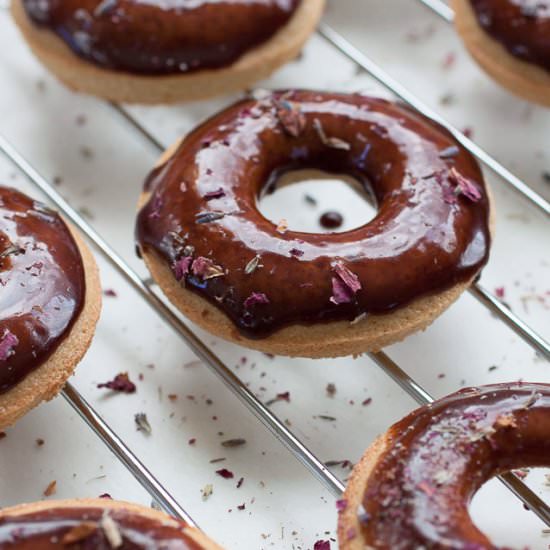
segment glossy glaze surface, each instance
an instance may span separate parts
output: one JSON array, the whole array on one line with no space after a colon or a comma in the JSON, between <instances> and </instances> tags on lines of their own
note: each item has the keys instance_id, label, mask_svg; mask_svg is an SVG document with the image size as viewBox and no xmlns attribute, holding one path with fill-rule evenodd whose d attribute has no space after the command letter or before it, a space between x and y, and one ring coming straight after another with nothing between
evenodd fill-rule
<instances>
[{"instance_id":1,"label":"glossy glaze surface","mask_svg":"<svg viewBox=\"0 0 550 550\"><path fill-rule=\"evenodd\" d=\"M513 55L550 71L550 0L469 0L480 24L484 30L503 45Z\"/></svg>"},{"instance_id":2,"label":"glossy glaze surface","mask_svg":"<svg viewBox=\"0 0 550 550\"><path fill-rule=\"evenodd\" d=\"M26 0L22 0L28 16L39 26L54 31L78 56L105 68L143 74L169 74L186 73L202 69L229 66L250 49L266 41L290 19L301 0Z\"/></svg>"},{"instance_id":3,"label":"glossy glaze surface","mask_svg":"<svg viewBox=\"0 0 550 550\"><path fill-rule=\"evenodd\" d=\"M92 550L111 550L116 547L122 550L154 550L158 549L175 550L198 550L202 548L184 533L185 523L174 520L164 523L141 515L131 514L122 510L91 508L58 508L22 515L0 518L0 549L33 550L51 550L61 548ZM121 537L121 544L115 545L110 542L117 533Z\"/></svg>"},{"instance_id":4,"label":"glossy glaze surface","mask_svg":"<svg viewBox=\"0 0 550 550\"><path fill-rule=\"evenodd\" d=\"M0 393L6 392L39 366L55 351L78 316L83 306L85 295L84 269L79 250L68 229L58 215L41 204L13 189L0 187Z\"/></svg>"},{"instance_id":5,"label":"glossy glaze surface","mask_svg":"<svg viewBox=\"0 0 550 550\"><path fill-rule=\"evenodd\" d=\"M497 474L517 468L550 466L550 384L505 384L463 390L414 412L390 429L386 448L368 479L360 518L366 543L381 549L405 549L420 547L428 549L458 548L476 550L497 549L472 522L468 512L468 505L473 495L484 482ZM358 534L350 532L350 539Z\"/></svg>"},{"instance_id":6,"label":"glossy glaze surface","mask_svg":"<svg viewBox=\"0 0 550 550\"><path fill-rule=\"evenodd\" d=\"M169 161L152 173L145 187L154 192L138 217L137 236L140 246L161 256L172 268L177 279L224 311L247 336L264 336L287 324L356 319L361 314L388 312L426 294L437 292L472 278L487 261L490 241L488 226L489 206L480 169L475 160L443 130L428 120L396 104L359 95L340 95L305 91L281 92L260 100L244 100L211 119L187 137ZM277 226L259 214L257 198L274 184L283 171L300 168L314 168L352 175L368 190L372 189L380 210L372 222L351 231L329 234L311 234L287 230L283 221ZM458 192L457 177L477 194L475 201Z\"/></svg>"}]
</instances>

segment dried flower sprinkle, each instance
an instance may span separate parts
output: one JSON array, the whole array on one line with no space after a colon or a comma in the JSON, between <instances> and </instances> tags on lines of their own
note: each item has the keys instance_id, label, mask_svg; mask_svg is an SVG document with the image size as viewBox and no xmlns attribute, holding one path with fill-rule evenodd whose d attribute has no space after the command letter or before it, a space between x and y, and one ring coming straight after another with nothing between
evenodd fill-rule
<instances>
[{"instance_id":1,"label":"dried flower sprinkle","mask_svg":"<svg viewBox=\"0 0 550 550\"><path fill-rule=\"evenodd\" d=\"M104 388L109 389L116 392L130 394L135 393L136 389L136 385L129 379L128 373L121 373L116 375L114 379L105 383L101 383L96 386L100 389Z\"/></svg>"},{"instance_id":2,"label":"dried flower sprinkle","mask_svg":"<svg viewBox=\"0 0 550 550\"><path fill-rule=\"evenodd\" d=\"M233 479L234 477L234 473L229 470L225 468L218 470L215 472L221 477L225 479Z\"/></svg>"},{"instance_id":3,"label":"dried flower sprinkle","mask_svg":"<svg viewBox=\"0 0 550 550\"><path fill-rule=\"evenodd\" d=\"M244 301L244 308L247 309L259 304L268 304L271 302L268 298L264 293L252 292L250 296Z\"/></svg>"},{"instance_id":4,"label":"dried flower sprinkle","mask_svg":"<svg viewBox=\"0 0 550 550\"><path fill-rule=\"evenodd\" d=\"M345 303L349 303L353 301L355 295L362 287L357 275L347 268L342 262L338 262L332 267L335 274L332 279L332 295L330 299L331 302L337 305Z\"/></svg>"},{"instance_id":5,"label":"dried flower sprinkle","mask_svg":"<svg viewBox=\"0 0 550 550\"><path fill-rule=\"evenodd\" d=\"M194 260L191 266L191 272L196 276L203 280L209 280L215 278L224 276L224 271L222 267L214 263L211 259L200 256Z\"/></svg>"},{"instance_id":6,"label":"dried flower sprinkle","mask_svg":"<svg viewBox=\"0 0 550 550\"><path fill-rule=\"evenodd\" d=\"M335 137L328 137L326 134L322 124L320 120L316 118L313 122L314 127L318 134L323 144L328 147L336 149L348 151L351 149L351 145L347 142L339 138Z\"/></svg>"},{"instance_id":7,"label":"dried flower sprinkle","mask_svg":"<svg viewBox=\"0 0 550 550\"><path fill-rule=\"evenodd\" d=\"M9 329L6 329L0 341L0 361L4 361L14 354L14 348L19 344L19 340L16 335L12 333Z\"/></svg>"},{"instance_id":8,"label":"dried flower sprinkle","mask_svg":"<svg viewBox=\"0 0 550 550\"><path fill-rule=\"evenodd\" d=\"M260 263L261 257L260 255L256 255L253 259L249 261L245 267L245 274L249 275L256 271L257 269L261 267Z\"/></svg>"},{"instance_id":9,"label":"dried flower sprinkle","mask_svg":"<svg viewBox=\"0 0 550 550\"><path fill-rule=\"evenodd\" d=\"M301 111L299 105L284 99L274 101L277 117L281 125L287 134L293 137L298 137L303 131L305 129L306 121L305 117Z\"/></svg>"},{"instance_id":10,"label":"dried flower sprinkle","mask_svg":"<svg viewBox=\"0 0 550 550\"><path fill-rule=\"evenodd\" d=\"M478 202L482 197L481 193L477 186L469 179L463 176L456 168L452 167L450 171L449 179L456 184L455 190L455 194L463 195L473 202Z\"/></svg>"},{"instance_id":11,"label":"dried flower sprinkle","mask_svg":"<svg viewBox=\"0 0 550 550\"><path fill-rule=\"evenodd\" d=\"M147 417L146 413L137 413L134 417L135 423L138 431L142 431L147 435L152 435L152 429Z\"/></svg>"}]
</instances>

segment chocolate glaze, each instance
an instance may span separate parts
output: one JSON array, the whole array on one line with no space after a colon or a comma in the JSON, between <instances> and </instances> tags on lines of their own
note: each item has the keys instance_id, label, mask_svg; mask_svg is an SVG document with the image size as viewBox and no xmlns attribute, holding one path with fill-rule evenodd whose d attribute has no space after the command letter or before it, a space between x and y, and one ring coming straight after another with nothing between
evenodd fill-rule
<instances>
[{"instance_id":1,"label":"chocolate glaze","mask_svg":"<svg viewBox=\"0 0 550 550\"><path fill-rule=\"evenodd\" d=\"M109 542L101 523L105 510L92 507L87 508L77 507L73 508L55 508L27 514L0 518L0 549L33 550L76 549L89 550L112 550L112 546ZM123 540L120 550L136 550L141 549L198 550L202 548L184 532L185 523L174 519L169 522L163 522L144 516L118 509L114 510L106 508L110 517L114 521ZM71 544L69 532L78 540L77 527L82 526L81 539Z\"/></svg>"},{"instance_id":2,"label":"chocolate glaze","mask_svg":"<svg viewBox=\"0 0 550 550\"><path fill-rule=\"evenodd\" d=\"M150 175L145 187L153 193L137 219L137 237L140 247L161 257L185 284L225 312L247 336L262 337L288 324L355 319L359 314L389 312L427 294L439 292L473 277L487 261L490 241L488 225L489 205L478 163L448 133L429 120L397 104L359 95L332 94L309 91L278 92L262 100L243 100L203 124L185 139L173 156ZM369 192L371 187L379 207L377 216L365 225L345 233L313 234L286 230L263 217L257 209L257 199L284 170L310 168L354 176ZM358 277L361 287L347 303L334 304L334 286L338 262ZM184 255L209 258L223 274L207 280L185 272ZM453 174L468 181L480 195L478 203L457 195ZM249 272L253 259L259 258L256 268Z\"/></svg>"},{"instance_id":3,"label":"chocolate glaze","mask_svg":"<svg viewBox=\"0 0 550 550\"><path fill-rule=\"evenodd\" d=\"M85 297L85 282L83 265L79 250L68 229L58 215L41 204L13 189L0 186L0 394L8 391L44 362L59 346L82 310Z\"/></svg>"},{"instance_id":4,"label":"chocolate glaze","mask_svg":"<svg viewBox=\"0 0 550 550\"><path fill-rule=\"evenodd\" d=\"M367 544L380 549L404 550L408 548L490 550L498 549L473 523L468 513L468 506L474 493L491 477L516 468L550 466L550 384L502 384L462 390L429 406L420 408L390 428L386 448L369 477L360 517L362 533ZM350 532L350 539L358 534Z\"/></svg>"},{"instance_id":5,"label":"chocolate glaze","mask_svg":"<svg viewBox=\"0 0 550 550\"><path fill-rule=\"evenodd\" d=\"M134 0L17 0L23 2L24 8L33 22L56 33L77 55L104 68L142 74L171 74L186 73L202 69L229 66L251 49L265 42L287 23L301 0L149 0L142 2Z\"/></svg>"},{"instance_id":6,"label":"chocolate glaze","mask_svg":"<svg viewBox=\"0 0 550 550\"><path fill-rule=\"evenodd\" d=\"M550 71L550 0L470 0L472 7L481 26L490 36L502 44L512 55Z\"/></svg>"}]
</instances>

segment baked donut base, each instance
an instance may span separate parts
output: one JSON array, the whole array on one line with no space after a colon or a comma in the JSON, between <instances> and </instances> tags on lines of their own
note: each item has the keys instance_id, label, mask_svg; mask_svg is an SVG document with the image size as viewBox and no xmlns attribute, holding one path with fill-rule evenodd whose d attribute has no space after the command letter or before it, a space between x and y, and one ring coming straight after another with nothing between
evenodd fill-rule
<instances>
[{"instance_id":1,"label":"baked donut base","mask_svg":"<svg viewBox=\"0 0 550 550\"><path fill-rule=\"evenodd\" d=\"M378 437L371 445L358 463L354 468L342 498L346 503L345 509L339 513L337 530L339 547L342 550L364 550L367 548L372 548L363 536L358 514L359 508L362 504L362 498L370 476L374 469L380 457L386 452L387 446L387 433Z\"/></svg>"},{"instance_id":2,"label":"baked donut base","mask_svg":"<svg viewBox=\"0 0 550 550\"><path fill-rule=\"evenodd\" d=\"M96 508L114 510L121 510L164 523L171 521L173 519L163 512L128 502L97 498L95 499L74 499L47 501L38 502L18 505L13 507L5 508L0 510L0 519L8 516L13 517L39 512L54 508ZM222 550L221 547L206 537L206 535L196 528L187 526L183 532L193 540L205 550Z\"/></svg>"},{"instance_id":3,"label":"baked donut base","mask_svg":"<svg viewBox=\"0 0 550 550\"><path fill-rule=\"evenodd\" d=\"M83 262L86 288L83 308L74 324L52 355L41 365L10 390L0 396L0 431L15 423L18 419L42 402L50 400L58 394L86 352L91 343L99 317L101 308L101 287L97 265L89 249L78 232L69 223L65 222L77 245Z\"/></svg>"},{"instance_id":4,"label":"baked donut base","mask_svg":"<svg viewBox=\"0 0 550 550\"><path fill-rule=\"evenodd\" d=\"M457 30L470 53L480 66L495 80L514 94L527 100L550 108L550 72L511 55L503 45L486 33L477 20L475 13L468 0L453 0L452 4L455 11L455 22Z\"/></svg>"},{"instance_id":5,"label":"baked donut base","mask_svg":"<svg viewBox=\"0 0 550 550\"><path fill-rule=\"evenodd\" d=\"M378 351L385 347L402 340L413 333L424 330L469 288L475 278L456 285L439 293L420 298L405 306L387 314L379 315L369 315L365 319L353 324L347 321L338 321L306 325L295 324L283 328L268 337L257 339L251 339L244 336L229 318L215 306L177 281L168 265L155 251L141 250L142 256L153 278L174 306L193 322L205 330L225 340L248 348L275 355L311 358L327 358L353 355L358 356L364 353ZM156 166L162 165L177 151L181 139L163 153ZM152 193L143 192L139 198L138 209L142 209ZM491 233L493 233L493 203L488 186L486 186L491 206Z\"/></svg>"},{"instance_id":6,"label":"baked donut base","mask_svg":"<svg viewBox=\"0 0 550 550\"><path fill-rule=\"evenodd\" d=\"M73 90L101 97L110 101L143 104L166 104L198 100L242 90L262 79L266 78L280 66L296 58L307 39L314 31L324 10L325 0L303 0L289 21L266 42L250 50L230 66L218 69L207 69L185 74L165 75L142 75L102 68L77 56L55 33L41 28L34 24L27 15L20 0L12 0L11 5L12 14L29 46L39 60L66 85Z\"/></svg>"}]
</instances>

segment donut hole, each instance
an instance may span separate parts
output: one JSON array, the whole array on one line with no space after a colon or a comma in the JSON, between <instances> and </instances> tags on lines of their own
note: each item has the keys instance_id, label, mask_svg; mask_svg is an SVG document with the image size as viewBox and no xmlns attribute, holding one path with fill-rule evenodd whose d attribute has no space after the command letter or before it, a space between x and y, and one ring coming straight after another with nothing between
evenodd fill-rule
<instances>
[{"instance_id":1,"label":"donut hole","mask_svg":"<svg viewBox=\"0 0 550 550\"><path fill-rule=\"evenodd\" d=\"M515 498L505 486L496 479L491 479L480 488L475 494L469 508L471 517L477 527L499 548L524 548L526 540L530 538L532 532L544 527L533 513L525 509L519 499ZM545 476L550 470L541 468L531 468L525 481L534 491L544 497L545 495L541 493L540 488L545 486ZM541 539L543 545L545 541Z\"/></svg>"},{"instance_id":2,"label":"donut hole","mask_svg":"<svg viewBox=\"0 0 550 550\"><path fill-rule=\"evenodd\" d=\"M286 172L277 178L266 187L259 198L258 207L262 215L277 225L284 219L289 230L310 233L338 233L352 230L364 225L373 219L377 213L374 199L369 189L358 180L348 174L337 174L311 169L301 169ZM341 215L341 225L334 220L337 215Z\"/></svg>"}]
</instances>

